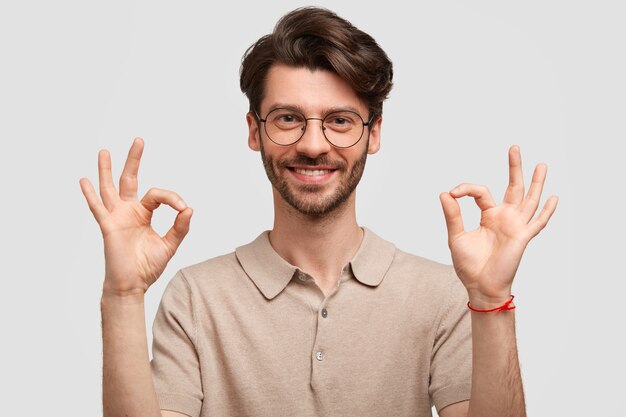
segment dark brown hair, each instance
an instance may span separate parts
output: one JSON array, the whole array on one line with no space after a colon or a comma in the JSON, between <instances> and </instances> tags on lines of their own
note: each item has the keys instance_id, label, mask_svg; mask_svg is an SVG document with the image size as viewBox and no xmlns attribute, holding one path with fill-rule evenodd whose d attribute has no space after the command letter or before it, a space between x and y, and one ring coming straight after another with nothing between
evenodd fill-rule
<instances>
[{"instance_id":1,"label":"dark brown hair","mask_svg":"<svg viewBox=\"0 0 626 417\"><path fill-rule=\"evenodd\" d=\"M240 87L249 99L250 111L259 111L260 104L264 97L264 87L269 69L274 64L283 64L296 67L304 67L312 70L323 69L336 73L350 85L356 93L367 105L371 117L377 117L382 114L382 103L387 97L392 87L393 70L391 61L372 37L329 10L316 7L305 7L296 9L282 17L278 22L272 33L264 36L247 49L243 57L240 72Z\"/></svg>"}]
</instances>

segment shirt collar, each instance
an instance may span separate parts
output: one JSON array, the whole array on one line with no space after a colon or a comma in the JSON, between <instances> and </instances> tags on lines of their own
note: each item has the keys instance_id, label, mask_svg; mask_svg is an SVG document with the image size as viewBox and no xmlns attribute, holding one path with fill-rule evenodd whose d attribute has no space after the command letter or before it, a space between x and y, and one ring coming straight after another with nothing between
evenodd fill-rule
<instances>
[{"instance_id":1,"label":"shirt collar","mask_svg":"<svg viewBox=\"0 0 626 417\"><path fill-rule=\"evenodd\" d=\"M237 248L235 253L243 269L266 298L271 300L281 293L299 269L286 261L274 250L269 241L269 231L264 231L255 240L248 244ZM392 262L395 252L395 245L381 238L367 228L363 228L364 236L360 247L350 263L353 273L357 280L363 284L375 287L381 283Z\"/></svg>"},{"instance_id":2,"label":"shirt collar","mask_svg":"<svg viewBox=\"0 0 626 417\"><path fill-rule=\"evenodd\" d=\"M350 263L354 276L363 284L375 287L381 283L392 263L395 254L396 248L394 244L383 239L370 230L364 227L364 236L360 247Z\"/></svg>"}]
</instances>

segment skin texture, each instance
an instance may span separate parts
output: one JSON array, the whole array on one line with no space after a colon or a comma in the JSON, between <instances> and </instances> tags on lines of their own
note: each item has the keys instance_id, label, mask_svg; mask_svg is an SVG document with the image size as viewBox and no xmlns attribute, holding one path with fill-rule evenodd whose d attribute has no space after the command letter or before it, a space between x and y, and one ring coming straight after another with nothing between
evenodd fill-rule
<instances>
[{"instance_id":1,"label":"skin texture","mask_svg":"<svg viewBox=\"0 0 626 417\"><path fill-rule=\"evenodd\" d=\"M185 414L159 410L149 365L143 298L146 291L159 277L189 230L192 211L177 193L152 188L140 201L137 196L137 175L144 142L138 138L131 147L117 190L112 182L110 157L107 151L101 151L98 158L100 190L99 197L88 179L80 179L81 189L102 232L105 249L105 275L101 304L103 323L103 403L105 416L172 416ZM254 115L246 114L248 125L248 145L253 150L261 153L271 183L274 200L274 224L269 241L281 257L310 274L326 297L335 292L341 269L353 257L361 243L363 233L356 221L355 205L356 185L361 176L366 156L377 152L380 147L382 119L376 119L366 131L368 138L347 149L335 148L326 141L316 121L312 121L300 141L288 147L276 145L266 138ZM547 169L543 163L536 166L527 195L524 187L519 146L512 146L509 151L509 182L503 202L497 206L486 187L463 183L439 196L448 230L448 241L455 269L467 291L470 304L479 309L498 307L509 299L511 287L525 247L546 225L557 207L557 197L550 197L540 213L536 216ZM499 313L472 313L473 370L471 400L450 405L439 411L442 417L526 416L515 336L515 310ZM300 106L307 117L322 117L329 107L352 107L367 116L367 107L343 80L333 73L277 65L270 70L259 114L266 114L270 108L287 103ZM151 214L162 203L179 211L174 224L164 236L159 236L151 226ZM465 231L457 198L472 197L481 211L481 221L477 230ZM333 168L332 174L314 180L293 174L293 165L306 169Z\"/></svg>"}]
</instances>

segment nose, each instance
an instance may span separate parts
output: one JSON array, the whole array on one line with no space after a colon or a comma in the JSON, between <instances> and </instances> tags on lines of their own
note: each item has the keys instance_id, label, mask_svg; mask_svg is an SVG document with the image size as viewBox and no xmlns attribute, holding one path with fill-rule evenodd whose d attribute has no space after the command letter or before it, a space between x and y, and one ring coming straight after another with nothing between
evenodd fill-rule
<instances>
[{"instance_id":1,"label":"nose","mask_svg":"<svg viewBox=\"0 0 626 417\"><path fill-rule=\"evenodd\" d=\"M311 158L315 158L320 155L328 153L331 150L332 146L326 139L323 132L322 120L318 118L308 118L304 134L300 140L296 144L296 151Z\"/></svg>"}]
</instances>

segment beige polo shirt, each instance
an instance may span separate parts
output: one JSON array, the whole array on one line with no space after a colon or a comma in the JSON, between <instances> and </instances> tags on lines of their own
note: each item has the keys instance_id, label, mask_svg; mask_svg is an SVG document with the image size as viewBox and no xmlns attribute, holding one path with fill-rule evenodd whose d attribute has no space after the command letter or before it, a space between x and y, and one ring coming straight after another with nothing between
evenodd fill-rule
<instances>
[{"instance_id":1,"label":"beige polo shirt","mask_svg":"<svg viewBox=\"0 0 626 417\"><path fill-rule=\"evenodd\" d=\"M163 295L153 327L153 377L161 408L195 416L430 416L433 403L438 411L447 405L470 398L471 374L471 319L466 306L467 293L451 267L405 253L366 228L361 246L351 262L342 270L338 287L326 298L310 276L286 262L273 250L266 231L252 242L231 253L182 269L169 283Z\"/></svg>"}]
</instances>

